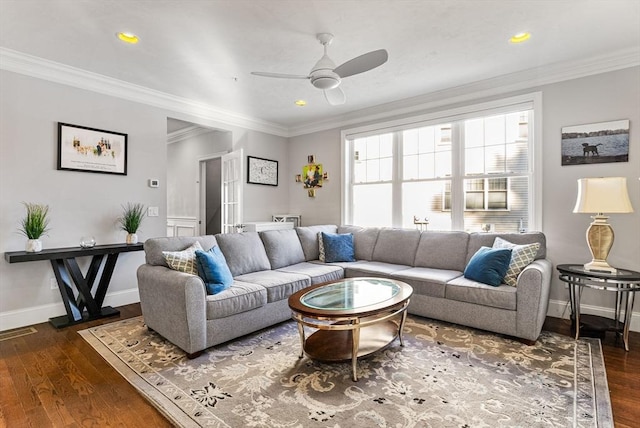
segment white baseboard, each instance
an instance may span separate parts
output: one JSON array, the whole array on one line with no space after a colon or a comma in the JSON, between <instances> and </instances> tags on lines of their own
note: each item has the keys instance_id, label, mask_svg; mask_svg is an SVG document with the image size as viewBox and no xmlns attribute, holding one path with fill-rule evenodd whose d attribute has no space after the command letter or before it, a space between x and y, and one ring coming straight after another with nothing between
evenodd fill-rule
<instances>
[{"instance_id":1,"label":"white baseboard","mask_svg":"<svg viewBox=\"0 0 640 428\"><path fill-rule=\"evenodd\" d=\"M62 302L59 303L49 304L23 309L4 312L0 313L0 331L8 330L36 324L48 321L49 318L60 316L66 314L64 306ZM139 293L137 288L110 293L105 296L104 306L110 306L115 307L140 302Z\"/></svg>"},{"instance_id":2,"label":"white baseboard","mask_svg":"<svg viewBox=\"0 0 640 428\"><path fill-rule=\"evenodd\" d=\"M559 318L569 319L570 313L570 309L567 301L557 300L550 300L547 315L548 316ZM615 313L615 309L589 305L581 304L580 308L581 313L595 315L613 319ZM630 328L631 331L640 332L640 313L636 312L633 312ZM624 310L623 312L622 311L624 317Z\"/></svg>"}]
</instances>

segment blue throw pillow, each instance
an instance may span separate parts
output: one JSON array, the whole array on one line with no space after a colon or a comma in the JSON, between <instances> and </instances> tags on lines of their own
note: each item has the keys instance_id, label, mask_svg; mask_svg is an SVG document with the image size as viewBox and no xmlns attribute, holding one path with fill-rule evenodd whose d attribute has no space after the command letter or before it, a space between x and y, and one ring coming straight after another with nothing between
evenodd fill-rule
<instances>
[{"instance_id":1,"label":"blue throw pillow","mask_svg":"<svg viewBox=\"0 0 640 428\"><path fill-rule=\"evenodd\" d=\"M322 238L324 246L325 258L325 262L352 262L356 261L355 256L353 238L353 233L341 234L329 234L322 232Z\"/></svg>"},{"instance_id":2,"label":"blue throw pillow","mask_svg":"<svg viewBox=\"0 0 640 428\"><path fill-rule=\"evenodd\" d=\"M216 294L230 287L233 282L233 278L228 266L225 258L218 246L214 246L207 252L200 250L195 251L198 275L203 279L208 294Z\"/></svg>"},{"instance_id":3,"label":"blue throw pillow","mask_svg":"<svg viewBox=\"0 0 640 428\"><path fill-rule=\"evenodd\" d=\"M471 258L464 271L464 277L473 280L493 286L498 286L502 283L510 264L512 250L507 248L497 248L481 247Z\"/></svg>"}]
</instances>

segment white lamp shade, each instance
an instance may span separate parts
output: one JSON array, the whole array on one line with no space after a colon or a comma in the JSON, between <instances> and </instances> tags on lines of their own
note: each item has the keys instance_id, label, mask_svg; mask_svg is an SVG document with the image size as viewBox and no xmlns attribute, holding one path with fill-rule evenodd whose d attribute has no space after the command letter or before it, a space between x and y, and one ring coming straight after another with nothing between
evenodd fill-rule
<instances>
[{"instance_id":1,"label":"white lamp shade","mask_svg":"<svg viewBox=\"0 0 640 428\"><path fill-rule=\"evenodd\" d=\"M628 194L627 185L627 181L625 177L602 177L600 178L586 178L578 179L578 194L573 213L629 213L634 212Z\"/></svg>"}]
</instances>

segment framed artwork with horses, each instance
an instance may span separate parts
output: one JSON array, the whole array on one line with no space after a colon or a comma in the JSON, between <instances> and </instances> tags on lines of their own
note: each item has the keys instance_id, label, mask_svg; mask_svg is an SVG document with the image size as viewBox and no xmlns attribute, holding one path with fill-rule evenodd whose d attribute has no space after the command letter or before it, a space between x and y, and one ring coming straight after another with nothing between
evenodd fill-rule
<instances>
[{"instance_id":1,"label":"framed artwork with horses","mask_svg":"<svg viewBox=\"0 0 640 428\"><path fill-rule=\"evenodd\" d=\"M607 122L563 127L561 141L562 165L571 165L618 162L629 162L629 120L618 120Z\"/></svg>"}]
</instances>

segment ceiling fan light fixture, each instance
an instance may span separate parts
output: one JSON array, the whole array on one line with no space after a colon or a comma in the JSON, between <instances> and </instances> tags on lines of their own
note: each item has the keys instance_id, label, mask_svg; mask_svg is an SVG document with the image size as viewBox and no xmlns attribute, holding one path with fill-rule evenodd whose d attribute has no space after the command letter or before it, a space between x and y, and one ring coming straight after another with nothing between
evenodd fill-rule
<instances>
[{"instance_id":1,"label":"ceiling fan light fixture","mask_svg":"<svg viewBox=\"0 0 640 428\"><path fill-rule=\"evenodd\" d=\"M136 35L132 33L123 32L119 32L115 34L120 40L126 43L133 44L134 44L138 43L139 39Z\"/></svg>"},{"instance_id":2,"label":"ceiling fan light fixture","mask_svg":"<svg viewBox=\"0 0 640 428\"><path fill-rule=\"evenodd\" d=\"M313 86L319 89L326 90L336 88L340 84L340 80L333 77L325 76L319 76L310 80Z\"/></svg>"},{"instance_id":3,"label":"ceiling fan light fixture","mask_svg":"<svg viewBox=\"0 0 640 428\"><path fill-rule=\"evenodd\" d=\"M531 33L527 32L521 32L512 36L509 41L513 44L516 44L524 42L530 39L531 35Z\"/></svg>"}]
</instances>

